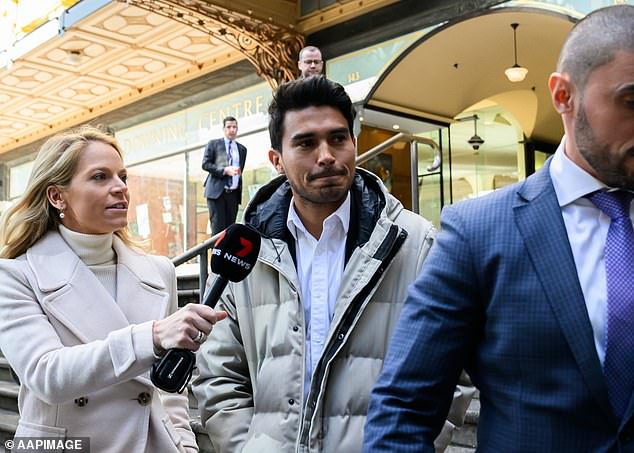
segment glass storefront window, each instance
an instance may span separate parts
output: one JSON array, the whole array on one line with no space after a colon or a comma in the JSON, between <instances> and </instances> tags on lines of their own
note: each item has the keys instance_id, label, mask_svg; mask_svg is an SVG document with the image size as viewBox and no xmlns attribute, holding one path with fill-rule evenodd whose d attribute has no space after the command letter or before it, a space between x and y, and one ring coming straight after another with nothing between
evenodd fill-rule
<instances>
[{"instance_id":1,"label":"glass storefront window","mask_svg":"<svg viewBox=\"0 0 634 453\"><path fill-rule=\"evenodd\" d=\"M202 168L202 163L204 148L188 153L188 178L187 182L188 204L188 214L187 241L188 248L205 241L210 237L209 217L206 199L204 196L204 183L207 173Z\"/></svg>"},{"instance_id":2,"label":"glass storefront window","mask_svg":"<svg viewBox=\"0 0 634 453\"><path fill-rule=\"evenodd\" d=\"M208 239L211 234L207 202L204 193L203 185L208 173L202 169L202 163L204 147L188 153L188 178L187 182L188 208L187 247L190 248ZM241 205L237 217L237 223L242 221L244 209L260 187L270 181L276 174L268 159L268 153L270 146L268 131L264 130L242 136L238 135L237 141L247 147L247 156L245 168L242 177L243 188Z\"/></svg>"},{"instance_id":3,"label":"glass storefront window","mask_svg":"<svg viewBox=\"0 0 634 453\"><path fill-rule=\"evenodd\" d=\"M419 211L422 216L433 223L438 228L440 225L440 214L442 206L441 187L441 168L430 173L426 169L430 166L434 159L434 153L431 147L424 145L418 145L418 185ZM435 131L419 134L417 135L433 140L443 148L441 138L441 129Z\"/></svg>"},{"instance_id":4,"label":"glass storefront window","mask_svg":"<svg viewBox=\"0 0 634 453\"><path fill-rule=\"evenodd\" d=\"M463 112L459 117L464 117L474 114L478 115L477 134L485 140L477 151L467 142L474 133L474 125L472 120L452 124L450 128L452 156L452 178L453 202L481 196L522 179L524 175L519 175L519 170L518 162L523 162L522 132L512 115L496 105L475 111Z\"/></svg>"},{"instance_id":5,"label":"glass storefront window","mask_svg":"<svg viewBox=\"0 0 634 453\"><path fill-rule=\"evenodd\" d=\"M535 150L534 154L535 164L535 171L536 171L542 168L546 161L552 154L545 152Z\"/></svg>"},{"instance_id":6,"label":"glass storefront window","mask_svg":"<svg viewBox=\"0 0 634 453\"><path fill-rule=\"evenodd\" d=\"M131 200L128 212L129 227L133 237L138 240L145 242L147 251L153 254L174 257L184 252L184 191L185 169L185 155L181 154L146 163L128 167L128 185L131 195Z\"/></svg>"},{"instance_id":7,"label":"glass storefront window","mask_svg":"<svg viewBox=\"0 0 634 453\"><path fill-rule=\"evenodd\" d=\"M439 140L438 142L441 147L442 154L443 194L443 206L449 204L453 203L452 187L451 186L452 177L450 153L451 146L450 139L450 132L448 127L442 127L439 132Z\"/></svg>"},{"instance_id":8,"label":"glass storefront window","mask_svg":"<svg viewBox=\"0 0 634 453\"><path fill-rule=\"evenodd\" d=\"M33 160L28 162L10 167L9 172L9 199L12 200L20 196L24 192L33 167Z\"/></svg>"},{"instance_id":9,"label":"glass storefront window","mask_svg":"<svg viewBox=\"0 0 634 453\"><path fill-rule=\"evenodd\" d=\"M434 174L424 175L419 177L419 207L420 215L433 223L436 228L440 228L441 198L439 190L441 179L439 172Z\"/></svg>"},{"instance_id":10,"label":"glass storefront window","mask_svg":"<svg viewBox=\"0 0 634 453\"><path fill-rule=\"evenodd\" d=\"M259 188L278 175L270 162L268 155L271 145L268 130L262 130L245 136L238 136L238 141L246 147L248 152L246 164L243 175L243 185L242 202L238 216L239 222L242 218L242 214L249 201L255 194Z\"/></svg>"}]
</instances>

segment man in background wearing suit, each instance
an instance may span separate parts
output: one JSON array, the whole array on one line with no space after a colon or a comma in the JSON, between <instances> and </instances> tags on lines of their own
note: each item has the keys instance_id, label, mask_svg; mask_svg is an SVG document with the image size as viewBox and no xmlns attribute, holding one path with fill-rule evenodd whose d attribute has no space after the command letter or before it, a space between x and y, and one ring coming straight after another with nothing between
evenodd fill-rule
<instances>
[{"instance_id":1,"label":"man in background wearing suit","mask_svg":"<svg viewBox=\"0 0 634 453\"><path fill-rule=\"evenodd\" d=\"M205 194L209 211L212 235L217 234L235 222L239 205L241 201L242 187L242 173L245 163L247 151L246 147L236 141L238 129L237 121L233 116L228 116L223 119L224 137L210 141L205 148L202 167L208 174L204 184Z\"/></svg>"},{"instance_id":2,"label":"man in background wearing suit","mask_svg":"<svg viewBox=\"0 0 634 453\"><path fill-rule=\"evenodd\" d=\"M300 79L314 75L321 75L323 72L324 65L320 49L314 46L306 46L300 50L298 62L298 67L300 71Z\"/></svg>"},{"instance_id":3,"label":"man in background wearing suit","mask_svg":"<svg viewBox=\"0 0 634 453\"><path fill-rule=\"evenodd\" d=\"M365 452L433 452L433 441L443 425L455 383L464 367L482 394L477 450L487 452L634 452L634 241L632 200L634 184L634 6L622 4L598 10L585 17L572 29L561 51L557 69L547 81L554 106L562 117L565 135L553 158L526 180L482 198L446 207L442 216L442 230L406 300L381 373L372 394L365 432Z\"/></svg>"}]
</instances>

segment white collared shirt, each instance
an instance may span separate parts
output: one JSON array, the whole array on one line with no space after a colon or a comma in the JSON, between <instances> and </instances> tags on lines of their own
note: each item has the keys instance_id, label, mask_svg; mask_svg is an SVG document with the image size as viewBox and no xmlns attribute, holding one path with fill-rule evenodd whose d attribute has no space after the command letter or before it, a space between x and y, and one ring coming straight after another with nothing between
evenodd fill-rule
<instances>
[{"instance_id":1,"label":"white collared shirt","mask_svg":"<svg viewBox=\"0 0 634 453\"><path fill-rule=\"evenodd\" d=\"M229 146L229 143L231 143L230 154L231 156L231 160L228 159L230 166L234 166L239 167L240 165L240 161L239 150L238 152L236 141L234 140L231 141L225 137L224 141L225 145L225 150L227 150ZM237 189L239 182L240 174L235 176L231 177L231 184L227 184L227 188L233 190Z\"/></svg>"},{"instance_id":2,"label":"white collared shirt","mask_svg":"<svg viewBox=\"0 0 634 453\"><path fill-rule=\"evenodd\" d=\"M565 137L551 160L550 173L563 218L572 251L577 272L593 331L595 347L600 361L604 363L607 313L607 290L604 257L604 248L611 219L584 196L597 190L606 189L607 186L583 170L567 157L564 152ZM630 219L634 220L634 203L630 208Z\"/></svg>"},{"instance_id":3,"label":"white collared shirt","mask_svg":"<svg viewBox=\"0 0 634 453\"><path fill-rule=\"evenodd\" d=\"M350 218L350 193L338 209L324 220L321 237L317 240L305 228L294 207L294 200L292 198L287 218L287 226L295 241L296 246L297 270L304 309L306 332L304 390L304 402L308 393L311 377L322 354L335 309L336 301L344 269L345 259L345 247Z\"/></svg>"}]
</instances>

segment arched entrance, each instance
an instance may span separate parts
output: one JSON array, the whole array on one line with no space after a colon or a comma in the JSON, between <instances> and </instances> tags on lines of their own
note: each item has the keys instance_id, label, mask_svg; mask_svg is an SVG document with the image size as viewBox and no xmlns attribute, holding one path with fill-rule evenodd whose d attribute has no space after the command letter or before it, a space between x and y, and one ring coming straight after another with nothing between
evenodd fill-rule
<instances>
[{"instance_id":1,"label":"arched entrance","mask_svg":"<svg viewBox=\"0 0 634 453\"><path fill-rule=\"evenodd\" d=\"M400 55L382 74L364 101L360 151L399 131L431 138L440 144L443 152L443 164L439 172L424 174L428 158L421 147L418 181L420 213L438 224L441 206L466 198L479 196L524 178L538 167L544 155L553 152L563 133L560 118L552 107L547 85L548 77L555 69L560 47L576 19L569 16L536 8L507 7L485 11L480 15L442 24L423 36ZM381 164L391 166L393 194L399 196L399 187L411 184L409 155L393 148ZM510 82L503 71L514 63L512 23L517 23L517 59L529 71L522 82ZM485 142L476 150L467 142L476 132ZM411 199L406 196L401 200L411 207ZM404 186L400 193L410 193ZM477 123L471 119L477 114Z\"/></svg>"}]
</instances>

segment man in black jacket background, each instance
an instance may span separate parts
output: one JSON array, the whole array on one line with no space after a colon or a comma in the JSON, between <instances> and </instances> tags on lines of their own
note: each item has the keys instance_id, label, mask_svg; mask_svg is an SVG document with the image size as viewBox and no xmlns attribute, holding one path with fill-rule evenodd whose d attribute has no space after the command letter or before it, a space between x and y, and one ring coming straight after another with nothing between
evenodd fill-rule
<instances>
[{"instance_id":1,"label":"man in black jacket background","mask_svg":"<svg viewBox=\"0 0 634 453\"><path fill-rule=\"evenodd\" d=\"M223 127L224 137L209 141L204 152L202 167L208 174L204 184L204 190L209 212L212 235L217 234L235 222L239 205L241 201L242 185L242 173L245 164L247 151L246 147L236 141L238 126L236 118L228 116L223 119Z\"/></svg>"}]
</instances>

